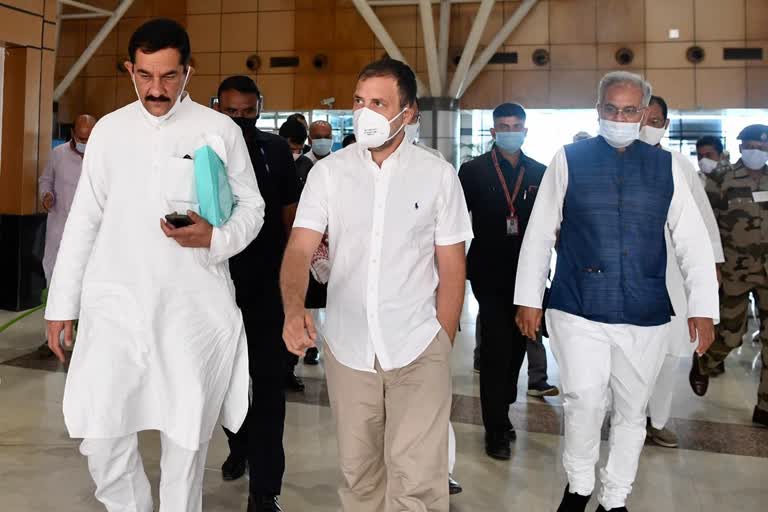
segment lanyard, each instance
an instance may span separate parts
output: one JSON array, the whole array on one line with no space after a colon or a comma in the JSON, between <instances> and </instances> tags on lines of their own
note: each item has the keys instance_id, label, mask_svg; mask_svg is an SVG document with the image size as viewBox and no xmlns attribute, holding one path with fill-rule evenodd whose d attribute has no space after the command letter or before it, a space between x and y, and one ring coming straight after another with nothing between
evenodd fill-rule
<instances>
[{"instance_id":1,"label":"lanyard","mask_svg":"<svg viewBox=\"0 0 768 512\"><path fill-rule=\"evenodd\" d=\"M514 203L519 193L525 172L525 168L521 166L513 194L511 196L496 155L496 150L494 149L491 153L494 166L501 184L509 208L510 216L512 218L516 217L516 211L514 207Z\"/></svg>"}]
</instances>

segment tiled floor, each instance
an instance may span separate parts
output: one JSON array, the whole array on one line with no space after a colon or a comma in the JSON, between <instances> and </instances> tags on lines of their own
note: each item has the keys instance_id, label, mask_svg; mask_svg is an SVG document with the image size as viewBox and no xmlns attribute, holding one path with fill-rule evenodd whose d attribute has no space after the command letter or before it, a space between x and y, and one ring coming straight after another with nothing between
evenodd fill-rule
<instances>
[{"instance_id":1,"label":"tiled floor","mask_svg":"<svg viewBox=\"0 0 768 512\"><path fill-rule=\"evenodd\" d=\"M750 421L757 385L758 346L748 342L727 361L727 374L713 381L706 398L695 397L687 386L687 367L679 371L679 391L673 408L674 423L685 449L673 450L647 446L642 458L638 480L629 506L632 511L720 512L724 510L763 511L768 507L768 429L755 428ZM0 368L0 511L22 512L103 510L92 496L93 489L83 457L77 452L77 442L69 439L64 428L61 407L65 374L57 364L30 354L43 339L42 317L38 313L0 334L0 361L15 361ZM495 462L484 455L479 417L478 378L471 370L475 306L470 300L453 356L455 401L453 415L458 444L458 459L455 474L466 490L452 499L451 511L555 511L566 480L560 462L561 405L558 398L545 402L521 397L510 413L519 430L511 462ZM296 369L308 381L305 394L290 394L285 439L287 466L282 503L285 511L338 511L335 430L325 394L322 365L314 368L301 365ZM223 433L216 432L209 451L203 509L211 512L244 510L248 482L224 483L218 470L228 451ZM155 488L159 474L159 436L151 431L140 436L146 466ZM557 365L551 360L550 381L558 383ZM0 325L14 314L0 311Z\"/></svg>"}]
</instances>

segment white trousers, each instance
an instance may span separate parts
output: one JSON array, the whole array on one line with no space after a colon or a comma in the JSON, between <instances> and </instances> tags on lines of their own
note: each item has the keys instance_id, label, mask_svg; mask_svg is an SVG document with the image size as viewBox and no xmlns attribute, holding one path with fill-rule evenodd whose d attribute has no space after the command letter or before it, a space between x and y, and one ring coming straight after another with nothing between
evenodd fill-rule
<instances>
[{"instance_id":1,"label":"white trousers","mask_svg":"<svg viewBox=\"0 0 768 512\"><path fill-rule=\"evenodd\" d=\"M670 419L677 375L687 358L682 358L672 354L667 354L665 358L648 405L648 416L650 417L652 426L659 430L663 429Z\"/></svg>"},{"instance_id":2,"label":"white trousers","mask_svg":"<svg viewBox=\"0 0 768 512\"><path fill-rule=\"evenodd\" d=\"M646 407L656 379L666 354L667 325L652 327L641 327L623 324L605 324L592 321L556 310L547 310L547 320L552 350L559 365L564 396L565 433L563 461L571 491L586 496L592 494L595 486L595 466L599 460L601 428L610 399L612 411L608 461L600 473L602 486L598 500L606 510L623 507L632 488L646 434Z\"/></svg>"},{"instance_id":3,"label":"white trousers","mask_svg":"<svg viewBox=\"0 0 768 512\"><path fill-rule=\"evenodd\" d=\"M135 433L124 437L105 439L84 439L80 446L80 452L88 458L89 471L97 487L95 496L105 507L108 512L153 512L153 503L150 484L145 473L138 447L138 438ZM179 446L161 432L162 453L161 457L160 512L202 512L202 486L208 443L201 444L199 451L191 451Z\"/></svg>"},{"instance_id":4,"label":"white trousers","mask_svg":"<svg viewBox=\"0 0 768 512\"><path fill-rule=\"evenodd\" d=\"M448 471L449 475L453 473L453 470L455 466L456 458L456 441L455 432L453 427L451 423L449 422L448 455Z\"/></svg>"}]
</instances>

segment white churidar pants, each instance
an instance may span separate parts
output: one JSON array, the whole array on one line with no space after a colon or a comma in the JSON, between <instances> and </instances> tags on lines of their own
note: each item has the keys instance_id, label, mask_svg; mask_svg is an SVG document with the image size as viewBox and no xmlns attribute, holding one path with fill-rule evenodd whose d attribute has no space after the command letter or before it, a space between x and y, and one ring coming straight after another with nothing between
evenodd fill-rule
<instances>
[{"instance_id":1,"label":"white churidar pants","mask_svg":"<svg viewBox=\"0 0 768 512\"><path fill-rule=\"evenodd\" d=\"M677 375L684 362L690 358L682 358L672 354L667 354L665 358L648 405L648 415L654 428L660 430L664 428L670 419Z\"/></svg>"},{"instance_id":2,"label":"white churidar pants","mask_svg":"<svg viewBox=\"0 0 768 512\"><path fill-rule=\"evenodd\" d=\"M612 411L608 461L600 473L602 487L598 500L606 510L623 507L632 488L646 435L646 407L656 379L666 355L668 325L643 327L621 324L606 324L592 321L557 310L548 310L546 314L552 350L559 365L564 396L565 433L563 461L571 491L586 496L592 494L595 486L595 466L599 459L601 430L607 407L611 405Z\"/></svg>"},{"instance_id":3,"label":"white churidar pants","mask_svg":"<svg viewBox=\"0 0 768 512\"><path fill-rule=\"evenodd\" d=\"M138 438L136 433L127 436L108 439L84 439L80 446L80 452L88 458L89 471L97 487L95 496L105 507L108 512L153 512L153 503L150 484L145 473L138 447ZM179 446L161 432L162 453L161 457L160 512L202 512L202 487L208 443L202 443L198 451L191 451Z\"/></svg>"}]
</instances>

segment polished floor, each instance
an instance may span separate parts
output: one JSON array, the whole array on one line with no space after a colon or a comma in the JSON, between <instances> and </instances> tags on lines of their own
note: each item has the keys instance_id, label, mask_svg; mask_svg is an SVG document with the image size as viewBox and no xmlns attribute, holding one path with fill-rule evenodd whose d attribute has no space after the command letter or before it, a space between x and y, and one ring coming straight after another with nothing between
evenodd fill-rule
<instances>
[{"instance_id":1,"label":"polished floor","mask_svg":"<svg viewBox=\"0 0 768 512\"><path fill-rule=\"evenodd\" d=\"M749 341L727 361L727 374L712 381L707 397L696 398L687 386L687 368L680 369L672 425L681 437L681 449L671 450L648 445L643 453L639 475L628 507L634 512L667 511L691 512L760 511L768 510L768 430L753 426L750 420L755 399L759 369L759 346ZM93 490L84 458L77 451L78 442L68 438L60 411L66 370L55 361L40 358L35 352L43 337L42 316L36 313L0 334L0 446L0 510L17 512L68 511L86 512L103 510L92 496ZM469 300L453 356L454 381L453 421L457 433L458 461L454 474L466 491L452 498L451 511L518 511L553 512L559 502L566 479L560 462L562 411L560 399L537 400L524 397L526 373L521 376L520 399L509 412L519 431L511 462L494 461L484 455L479 412L479 381L471 366L476 305ZM303 394L290 394L285 439L288 467L281 501L286 512L339 510L336 489L338 478L334 424L328 405L322 367L305 367L300 363L296 372L304 376L308 387ZM204 496L205 512L244 511L248 481L222 482L219 469L228 451L223 433L216 432L209 451ZM140 436L145 465L155 489L159 475L159 436L151 431ZM557 364L550 357L550 382L558 384ZM0 311L0 326L15 314Z\"/></svg>"}]
</instances>

